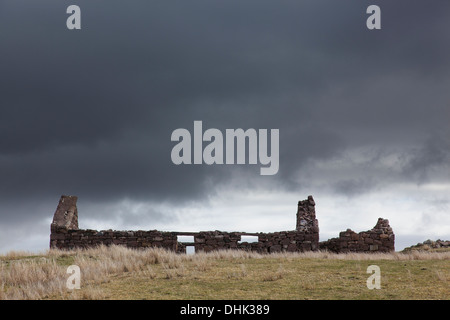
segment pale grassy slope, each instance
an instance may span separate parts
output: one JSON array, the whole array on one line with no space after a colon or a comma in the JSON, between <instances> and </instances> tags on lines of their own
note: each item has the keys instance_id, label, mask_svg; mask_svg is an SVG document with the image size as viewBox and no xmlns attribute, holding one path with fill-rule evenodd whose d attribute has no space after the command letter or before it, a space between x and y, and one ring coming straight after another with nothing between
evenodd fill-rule
<instances>
[{"instance_id":1,"label":"pale grassy slope","mask_svg":"<svg viewBox=\"0 0 450 320\"><path fill-rule=\"evenodd\" d=\"M264 255L240 251L224 251L191 255L181 255L159 249L135 250L113 246L93 249L69 251L50 250L41 254L13 252L0 256L0 299L450 299L450 252L422 252L379 254L333 254L325 252L291 253ZM65 285L69 276L65 271L69 265L79 265L81 272L81 290L68 290ZM378 265L381 271L381 289L368 290L366 281L369 276L366 269L370 265Z\"/></svg>"}]
</instances>

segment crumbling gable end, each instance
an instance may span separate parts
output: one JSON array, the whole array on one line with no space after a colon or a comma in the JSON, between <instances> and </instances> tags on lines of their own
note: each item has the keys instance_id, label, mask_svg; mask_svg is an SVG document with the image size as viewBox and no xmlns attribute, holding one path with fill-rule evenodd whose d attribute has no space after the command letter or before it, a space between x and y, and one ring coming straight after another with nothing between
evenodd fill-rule
<instances>
[{"instance_id":1,"label":"crumbling gable end","mask_svg":"<svg viewBox=\"0 0 450 320\"><path fill-rule=\"evenodd\" d=\"M62 228L69 230L78 230L78 218L77 203L78 197L74 196L70 196L62 195L60 199L52 221L51 228L52 232Z\"/></svg>"}]
</instances>

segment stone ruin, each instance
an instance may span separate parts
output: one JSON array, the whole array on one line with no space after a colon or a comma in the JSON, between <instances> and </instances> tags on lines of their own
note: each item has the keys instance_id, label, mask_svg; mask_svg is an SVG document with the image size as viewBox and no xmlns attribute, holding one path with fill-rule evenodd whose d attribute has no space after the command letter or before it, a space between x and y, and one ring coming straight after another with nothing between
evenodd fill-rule
<instances>
[{"instance_id":1,"label":"stone ruin","mask_svg":"<svg viewBox=\"0 0 450 320\"><path fill-rule=\"evenodd\" d=\"M78 199L76 196L61 196L61 197L52 221L51 228L52 234L58 227L70 230L78 230L78 212L76 204Z\"/></svg>"},{"instance_id":2,"label":"stone ruin","mask_svg":"<svg viewBox=\"0 0 450 320\"><path fill-rule=\"evenodd\" d=\"M216 250L231 249L245 250L263 253L286 252L298 252L326 250L338 253L345 252L383 252L394 251L394 234L388 220L379 218L375 227L368 231L357 233L349 229L340 233L339 238L333 238L323 242L319 242L319 233L318 220L316 219L314 198L310 195L306 200L298 201L296 230L267 233L230 232L218 231L182 232L172 232L153 230L124 231L79 229L78 225L77 196L61 196L61 197L52 221L50 239L50 248L64 249L85 248L101 245L122 245L133 248L160 247L180 253L186 253L188 247L194 248L196 252L202 251L207 252ZM253 242L242 241L242 236L251 236L258 239ZM179 241L179 236L189 236L192 240L191 242Z\"/></svg>"},{"instance_id":3,"label":"stone ruin","mask_svg":"<svg viewBox=\"0 0 450 320\"><path fill-rule=\"evenodd\" d=\"M392 229L389 224L389 220L385 219L379 218L375 226L371 230L358 233L355 232L350 229L340 232L339 237L330 239L319 243L319 248L322 250L326 250L339 253L344 252L387 252L395 250L394 244L395 240L395 236Z\"/></svg>"}]
</instances>

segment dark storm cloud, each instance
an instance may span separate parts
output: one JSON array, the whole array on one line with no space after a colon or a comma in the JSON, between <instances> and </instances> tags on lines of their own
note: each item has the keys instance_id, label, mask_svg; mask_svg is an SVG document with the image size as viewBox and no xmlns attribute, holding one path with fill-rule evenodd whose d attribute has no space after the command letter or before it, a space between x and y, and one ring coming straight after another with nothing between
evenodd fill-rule
<instances>
[{"instance_id":1,"label":"dark storm cloud","mask_svg":"<svg viewBox=\"0 0 450 320\"><path fill-rule=\"evenodd\" d=\"M411 158L404 167L402 173L406 176L414 178L417 183L423 183L433 181L448 181L450 174L449 166L450 162L450 144L448 139L445 139L441 136L430 136L429 138L421 147L411 151Z\"/></svg>"},{"instance_id":2,"label":"dark storm cloud","mask_svg":"<svg viewBox=\"0 0 450 320\"><path fill-rule=\"evenodd\" d=\"M86 201L106 201L128 198L180 202L205 198L216 190L210 186L225 184L233 171L241 170L256 184L273 184L291 189L305 182L293 179L292 175L310 161L330 159L344 150L363 145L403 147L412 144L425 151L410 161L405 172L418 172L445 159L443 147L448 136L450 32L448 18L450 3L441 1L430 4L423 1L381 1L383 30L370 32L365 27L367 3L359 1L182 1L133 2L125 4L121 1L80 1L76 2L82 9L82 31L68 31L65 27L67 1L3 1L0 14L1 63L0 68L0 190L3 203L16 203L24 195L55 202L61 193L77 194ZM206 128L280 128L280 172L274 177L260 177L256 166L175 166L170 162L171 131L183 127L192 131L193 120L203 120ZM378 182L376 169L367 166L367 175L352 176L336 181L335 193L351 194L370 191ZM427 139L432 129L438 135L431 146ZM2 208L2 217L9 214Z\"/></svg>"}]
</instances>

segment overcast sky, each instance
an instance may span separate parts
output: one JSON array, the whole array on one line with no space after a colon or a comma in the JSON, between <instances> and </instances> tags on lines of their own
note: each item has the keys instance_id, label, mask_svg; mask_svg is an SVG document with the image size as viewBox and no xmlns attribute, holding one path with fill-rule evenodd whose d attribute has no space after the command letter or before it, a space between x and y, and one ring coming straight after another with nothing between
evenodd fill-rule
<instances>
[{"instance_id":1,"label":"overcast sky","mask_svg":"<svg viewBox=\"0 0 450 320\"><path fill-rule=\"evenodd\" d=\"M297 201L314 195L321 241L338 235L340 231L350 228L357 232L371 229L379 217L388 218L395 233L397 250L427 239L450 239L450 1L270 0L109 1L0 0L0 252L11 250L46 250L49 244L50 223L61 195L78 195L79 228L127 230L131 229L177 231L221 230L226 231L277 231L294 229ZM171 160L171 133L179 127L193 132L194 120L202 120L204 129L279 129L280 164L277 175L260 176L260 165L174 165ZM381 7L382 30L368 30L366 9L372 3ZM68 30L66 8L73 3L81 7L81 30Z\"/></svg>"}]
</instances>

